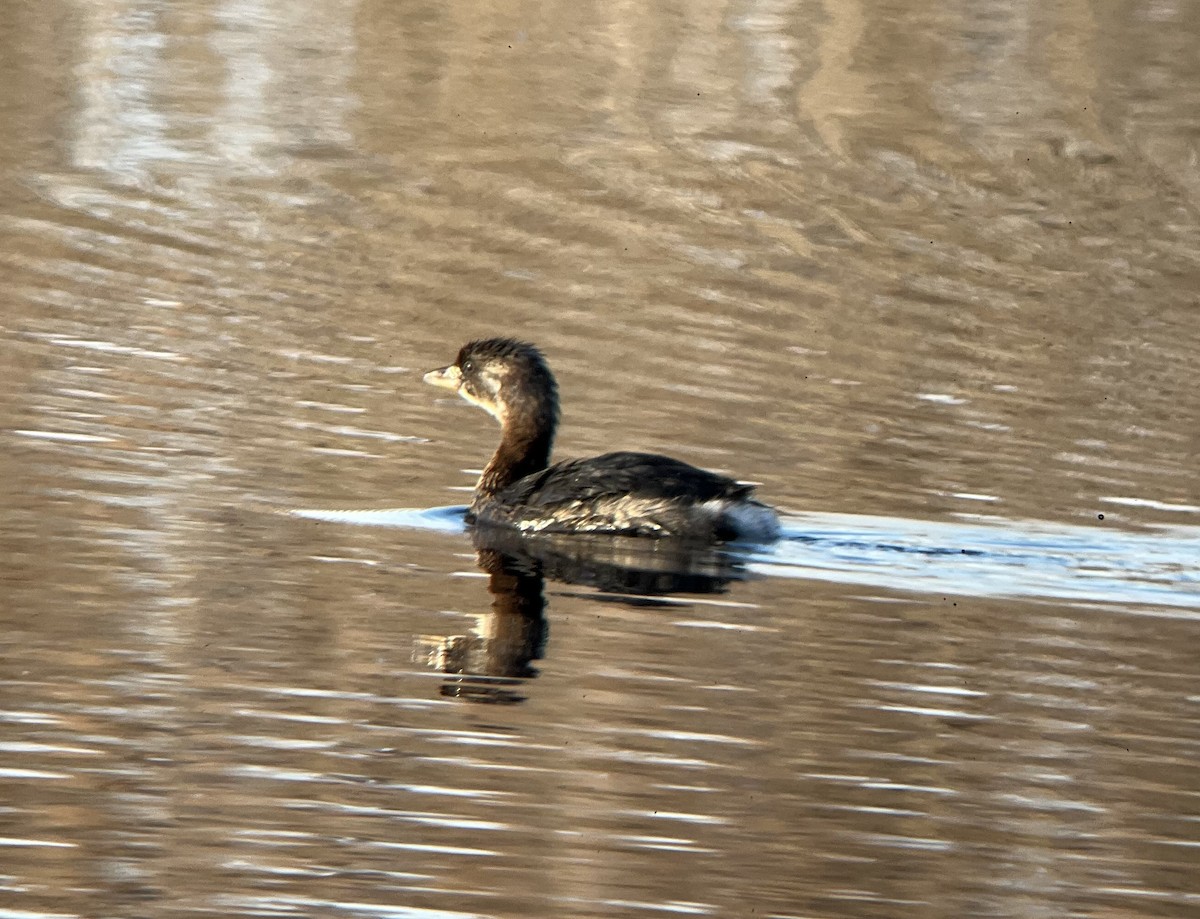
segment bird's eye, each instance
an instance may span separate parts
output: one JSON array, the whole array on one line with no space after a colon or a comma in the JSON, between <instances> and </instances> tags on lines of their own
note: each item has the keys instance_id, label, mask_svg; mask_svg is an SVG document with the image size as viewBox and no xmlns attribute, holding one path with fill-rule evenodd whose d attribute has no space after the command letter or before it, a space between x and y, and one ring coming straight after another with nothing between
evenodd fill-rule
<instances>
[{"instance_id":1,"label":"bird's eye","mask_svg":"<svg viewBox=\"0 0 1200 919\"><path fill-rule=\"evenodd\" d=\"M470 373L474 371L475 367L474 362L468 359L462 363L461 368L462 373Z\"/></svg>"}]
</instances>

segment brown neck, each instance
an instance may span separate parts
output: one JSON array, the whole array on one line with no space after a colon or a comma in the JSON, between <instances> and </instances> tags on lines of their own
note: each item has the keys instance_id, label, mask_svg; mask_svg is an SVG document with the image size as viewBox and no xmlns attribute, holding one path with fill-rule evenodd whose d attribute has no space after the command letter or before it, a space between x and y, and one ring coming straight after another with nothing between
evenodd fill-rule
<instances>
[{"instance_id":1,"label":"brown neck","mask_svg":"<svg viewBox=\"0 0 1200 919\"><path fill-rule=\"evenodd\" d=\"M553 422L549 419L525 418L515 418L505 423L501 443L482 474L476 487L475 504L480 503L492 497L498 492L522 478L545 469L549 463L554 434Z\"/></svg>"}]
</instances>

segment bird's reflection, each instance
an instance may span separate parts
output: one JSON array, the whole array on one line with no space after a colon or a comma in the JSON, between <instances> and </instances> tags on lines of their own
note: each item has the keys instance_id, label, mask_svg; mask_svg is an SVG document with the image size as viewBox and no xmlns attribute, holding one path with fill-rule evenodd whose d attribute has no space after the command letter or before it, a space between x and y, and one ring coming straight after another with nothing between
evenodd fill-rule
<instances>
[{"instance_id":1,"label":"bird's reflection","mask_svg":"<svg viewBox=\"0 0 1200 919\"><path fill-rule=\"evenodd\" d=\"M523 683L538 673L532 662L543 657L547 635L545 579L595 589L592 599L638 606L665 605L664 597L673 594L712 594L725 592L729 583L747 577L744 566L730 550L715 546L622 537L526 535L507 529L477 527L471 532L479 566L488 576L488 590L492 598L490 610L480 615L470 635L426 636L420 642L429 665L448 675L441 688L442 695L483 703L516 703L524 700Z\"/></svg>"}]
</instances>

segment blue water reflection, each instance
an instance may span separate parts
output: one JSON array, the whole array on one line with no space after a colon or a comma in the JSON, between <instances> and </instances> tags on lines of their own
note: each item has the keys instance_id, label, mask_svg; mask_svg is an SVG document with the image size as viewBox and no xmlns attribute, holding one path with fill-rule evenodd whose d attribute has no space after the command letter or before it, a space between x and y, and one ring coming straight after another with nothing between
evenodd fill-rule
<instances>
[{"instance_id":1,"label":"blue water reflection","mask_svg":"<svg viewBox=\"0 0 1200 919\"><path fill-rule=\"evenodd\" d=\"M1103 525L1081 526L992 518L958 522L939 522L864 515L810 513L785 517L783 539L770 546L729 546L725 551L748 571L763 576L809 579L923 593L943 593L961 596L1038 598L1172 608L1157 614L1193 617L1184 610L1200 609L1200 526L1160 526L1145 532L1130 532ZM344 524L432 530L449 533L465 532L462 505L421 509L339 510L295 510L295 516ZM581 545L578 539L563 536L557 543Z\"/></svg>"}]
</instances>

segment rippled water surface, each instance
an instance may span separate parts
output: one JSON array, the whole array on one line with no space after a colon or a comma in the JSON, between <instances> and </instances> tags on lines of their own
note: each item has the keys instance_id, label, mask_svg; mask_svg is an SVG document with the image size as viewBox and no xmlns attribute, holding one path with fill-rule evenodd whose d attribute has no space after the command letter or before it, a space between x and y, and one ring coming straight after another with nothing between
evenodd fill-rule
<instances>
[{"instance_id":1,"label":"rippled water surface","mask_svg":"<svg viewBox=\"0 0 1200 919\"><path fill-rule=\"evenodd\" d=\"M540 917L1191 917L1200 914L1200 36L1200 5L1167 0L1033 4L755 0L648 3L12 2L0 30L0 919L197 916ZM467 338L497 333L538 341L558 374L565 407L558 455L653 449L752 480L786 515L781 542L707 550L626 540L518 539L463 530L460 509L498 434L490 418L419 383Z\"/></svg>"}]
</instances>

